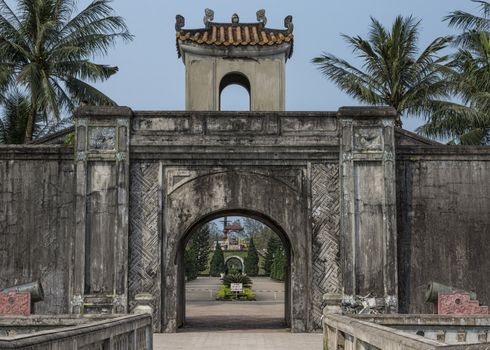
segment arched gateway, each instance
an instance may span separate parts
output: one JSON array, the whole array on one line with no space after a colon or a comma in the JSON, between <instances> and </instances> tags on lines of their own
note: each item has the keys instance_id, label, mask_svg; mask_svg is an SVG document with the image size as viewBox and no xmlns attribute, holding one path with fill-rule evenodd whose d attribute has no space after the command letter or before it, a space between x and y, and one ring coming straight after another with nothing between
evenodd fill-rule
<instances>
[{"instance_id":1,"label":"arched gateway","mask_svg":"<svg viewBox=\"0 0 490 350\"><path fill-rule=\"evenodd\" d=\"M245 215L262 221L279 234L289 249L290 257L290 273L292 284L288 284L285 319L288 324L292 319L298 328L305 328L309 312L303 308L294 308L294 305L308 305L307 274L307 267L302 258L307 252L307 245L305 241L307 223L305 215L305 203L298 188L292 188L270 173L250 172L250 170L237 168L228 170L224 168L190 174L186 181L168 195L168 217L169 223L167 230L168 236L175 236L167 252L168 258L166 273L168 279L175 279L179 284L177 290L169 290L165 297L170 306L176 304L177 312L170 307L166 316L172 323L168 326L173 330L175 314L177 316L176 325L180 326L184 320L183 312L185 302L182 271L178 271L183 265L183 249L188 237L192 233L194 228L211 219L226 215ZM288 203L288 211L284 210L275 202ZM187 214L184 221L179 216L183 209Z\"/></svg>"},{"instance_id":2,"label":"arched gateway","mask_svg":"<svg viewBox=\"0 0 490 350\"><path fill-rule=\"evenodd\" d=\"M284 65L292 53L293 39L291 17L286 17L284 30L267 29L264 12L259 10L257 23L240 24L237 16L228 24L210 22L211 12L207 11L204 29L183 30L183 17L177 16L177 45L186 67L186 99L189 112L137 112L124 107L83 107L76 112L76 141L77 211L74 268L70 283L72 312L131 312L138 293L151 293L154 298L154 324L157 331L174 332L184 319L182 264L182 250L189 235L197 225L221 215L245 215L261 220L279 233L289 249L290 262L286 292L286 320L294 331L311 331L320 327L325 294L335 294L347 300L354 295L371 295L385 298L388 311L397 309L397 296L394 149L394 111L387 108L342 108L337 112L280 112L284 107ZM231 73L246 78L251 98L251 112L219 112L220 82Z\"/></svg>"}]
</instances>

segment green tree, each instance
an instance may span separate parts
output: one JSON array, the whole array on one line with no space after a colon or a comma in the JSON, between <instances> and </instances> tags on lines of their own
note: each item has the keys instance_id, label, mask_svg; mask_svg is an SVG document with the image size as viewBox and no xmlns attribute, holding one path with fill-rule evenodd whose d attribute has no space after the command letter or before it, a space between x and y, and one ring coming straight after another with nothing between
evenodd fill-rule
<instances>
[{"instance_id":1,"label":"green tree","mask_svg":"<svg viewBox=\"0 0 490 350\"><path fill-rule=\"evenodd\" d=\"M210 235L209 229L207 225L202 225L199 229L194 236L191 243L196 253L197 257L197 267L199 272L205 271L208 267L208 263L210 251L210 245L209 241Z\"/></svg>"},{"instance_id":2,"label":"green tree","mask_svg":"<svg viewBox=\"0 0 490 350\"><path fill-rule=\"evenodd\" d=\"M275 280L284 281L285 279L286 272L287 266L287 256L285 251L282 246L276 249L274 256L274 260L271 267L271 273L270 277Z\"/></svg>"},{"instance_id":3,"label":"green tree","mask_svg":"<svg viewBox=\"0 0 490 350\"><path fill-rule=\"evenodd\" d=\"M216 245L215 250L210 263L210 275L215 277L219 277L221 273L224 273L226 268L225 265L224 255L221 247L219 243L216 243Z\"/></svg>"},{"instance_id":4,"label":"green tree","mask_svg":"<svg viewBox=\"0 0 490 350\"><path fill-rule=\"evenodd\" d=\"M209 241L209 245L212 246L213 246L216 241L220 240L223 234L222 230L220 230L216 222L215 221L211 221L206 224L208 228L210 234Z\"/></svg>"},{"instance_id":5,"label":"green tree","mask_svg":"<svg viewBox=\"0 0 490 350\"><path fill-rule=\"evenodd\" d=\"M468 47L464 49L459 49L458 53L454 55L450 65L454 70L449 76L448 84L453 90L454 94L462 103L454 102L441 103L439 109L432 114L427 123L416 130L420 133L429 137L448 138L452 144L475 145L481 145L490 144L489 136L490 126L490 35L481 31L478 36L473 36L473 43L467 43Z\"/></svg>"},{"instance_id":6,"label":"green tree","mask_svg":"<svg viewBox=\"0 0 490 350\"><path fill-rule=\"evenodd\" d=\"M258 251L261 251L267 247L267 243L270 237L275 236L275 234L271 228L259 221L248 217L243 217L243 225L244 229L243 236L249 239L253 238L256 247Z\"/></svg>"},{"instance_id":7,"label":"green tree","mask_svg":"<svg viewBox=\"0 0 490 350\"><path fill-rule=\"evenodd\" d=\"M198 274L198 264L196 251L192 245L189 245L185 250L184 258L185 274L187 278L187 281L193 280L197 278Z\"/></svg>"},{"instance_id":8,"label":"green tree","mask_svg":"<svg viewBox=\"0 0 490 350\"><path fill-rule=\"evenodd\" d=\"M267 245L265 257L262 264L262 268L264 269L265 273L265 274L270 276L271 272L271 268L274 260L274 255L276 252L277 248L281 247L282 246L282 242L281 241L277 235L271 235L267 241Z\"/></svg>"},{"instance_id":9,"label":"green tree","mask_svg":"<svg viewBox=\"0 0 490 350\"><path fill-rule=\"evenodd\" d=\"M79 13L74 16L75 0L16 0L16 11L12 10L5 0L0 0L0 91L4 91L10 86L21 86L28 94L31 109L27 120L25 142L31 141L37 116L41 112L46 120L50 118L59 119L62 110L72 111L82 100L92 104L115 105L112 100L89 83L105 80L117 72L119 68L92 62L91 57L105 55L118 39L132 40L122 17L114 16L109 0L95 0Z\"/></svg>"},{"instance_id":10,"label":"green tree","mask_svg":"<svg viewBox=\"0 0 490 350\"><path fill-rule=\"evenodd\" d=\"M253 277L258 275L259 269L259 258L257 250L255 246L253 238L251 238L249 242L248 251L247 255L245 259L245 271L247 275Z\"/></svg>"},{"instance_id":11,"label":"green tree","mask_svg":"<svg viewBox=\"0 0 490 350\"><path fill-rule=\"evenodd\" d=\"M426 124L419 128L418 132L430 137L449 138L451 143L481 145L490 144L490 33L490 4L485 1L473 1L480 5L481 16L459 11L452 12L446 19L450 26L462 30L461 34L456 37L454 41L458 48L457 52L453 55L449 66L452 70L448 72L448 84L453 94L457 98L457 102L447 103L442 103Z\"/></svg>"},{"instance_id":12,"label":"green tree","mask_svg":"<svg viewBox=\"0 0 490 350\"><path fill-rule=\"evenodd\" d=\"M342 35L346 42L352 47L353 51L362 62L361 68L331 54L325 53L312 61L328 79L332 80L338 87L361 102L373 105L386 105L391 106L397 111L396 125L402 127L401 116L430 115L434 108L434 104L449 97L444 74L446 64L448 56L439 56L450 41L449 37L438 38L431 43L424 50L419 53L418 44L420 22L411 17L398 16L389 31L378 21L372 17L368 38L364 39L359 36L354 37Z\"/></svg>"},{"instance_id":13,"label":"green tree","mask_svg":"<svg viewBox=\"0 0 490 350\"><path fill-rule=\"evenodd\" d=\"M18 91L16 90L9 93L4 99L3 114L0 120L0 144L19 144L24 143L26 126L31 108L29 99ZM35 133L39 130L38 122L34 126L33 132Z\"/></svg>"}]
</instances>

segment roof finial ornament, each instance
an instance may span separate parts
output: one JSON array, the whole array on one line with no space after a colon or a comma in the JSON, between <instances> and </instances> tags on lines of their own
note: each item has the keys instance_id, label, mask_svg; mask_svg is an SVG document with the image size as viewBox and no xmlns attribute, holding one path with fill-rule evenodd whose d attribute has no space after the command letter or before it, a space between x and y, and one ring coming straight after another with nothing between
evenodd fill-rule
<instances>
[{"instance_id":1,"label":"roof finial ornament","mask_svg":"<svg viewBox=\"0 0 490 350\"><path fill-rule=\"evenodd\" d=\"M291 15L289 15L285 18L284 23L285 28L287 28L288 32L288 34L292 33L294 29L294 26L292 22L293 18Z\"/></svg>"},{"instance_id":2,"label":"roof finial ornament","mask_svg":"<svg viewBox=\"0 0 490 350\"><path fill-rule=\"evenodd\" d=\"M176 21L175 28L176 32L180 32L185 25L185 18L181 15L176 15Z\"/></svg>"},{"instance_id":3,"label":"roof finial ornament","mask_svg":"<svg viewBox=\"0 0 490 350\"><path fill-rule=\"evenodd\" d=\"M263 25L265 27L267 23L267 20L266 13L265 9L261 9L256 12L257 17L257 21Z\"/></svg>"},{"instance_id":4,"label":"roof finial ornament","mask_svg":"<svg viewBox=\"0 0 490 350\"><path fill-rule=\"evenodd\" d=\"M238 24L239 22L239 18L238 14L234 13L231 20L232 22L232 24Z\"/></svg>"},{"instance_id":5,"label":"roof finial ornament","mask_svg":"<svg viewBox=\"0 0 490 350\"><path fill-rule=\"evenodd\" d=\"M212 9L206 8L205 11L205 15L203 20L206 27L208 27L210 22L214 20L214 11Z\"/></svg>"}]
</instances>

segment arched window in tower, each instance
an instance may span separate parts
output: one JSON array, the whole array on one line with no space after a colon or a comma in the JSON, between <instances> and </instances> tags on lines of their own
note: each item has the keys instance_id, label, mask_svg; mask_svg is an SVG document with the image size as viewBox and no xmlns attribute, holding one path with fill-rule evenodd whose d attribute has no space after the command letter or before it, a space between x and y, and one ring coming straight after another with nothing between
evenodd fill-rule
<instances>
[{"instance_id":1,"label":"arched window in tower","mask_svg":"<svg viewBox=\"0 0 490 350\"><path fill-rule=\"evenodd\" d=\"M250 83L247 77L240 73L236 72L234 73L229 73L223 77L220 83L220 111L251 111L251 90Z\"/></svg>"}]
</instances>

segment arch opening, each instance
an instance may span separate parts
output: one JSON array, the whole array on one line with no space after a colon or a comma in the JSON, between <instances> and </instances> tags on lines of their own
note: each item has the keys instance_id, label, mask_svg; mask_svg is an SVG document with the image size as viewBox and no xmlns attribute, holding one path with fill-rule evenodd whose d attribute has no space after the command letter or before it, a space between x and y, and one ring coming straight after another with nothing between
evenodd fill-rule
<instances>
[{"instance_id":1,"label":"arch opening","mask_svg":"<svg viewBox=\"0 0 490 350\"><path fill-rule=\"evenodd\" d=\"M235 271L241 274L245 271L245 265L244 260L242 257L238 256L229 256L224 259L225 269L225 275L227 271Z\"/></svg>"},{"instance_id":2,"label":"arch opening","mask_svg":"<svg viewBox=\"0 0 490 350\"><path fill-rule=\"evenodd\" d=\"M206 328L211 329L273 329L290 327L291 311L290 292L291 254L291 245L285 232L272 221L259 214L236 211L238 212L215 213L196 222L181 239L176 263L179 267L179 281L177 291L179 298L178 309L178 326L184 326L184 329ZM231 283L242 283L242 292L231 291ZM202 252L208 250L208 255L204 258ZM242 276L247 276L251 279L250 283ZM257 257L254 261L254 250Z\"/></svg>"},{"instance_id":3,"label":"arch opening","mask_svg":"<svg viewBox=\"0 0 490 350\"><path fill-rule=\"evenodd\" d=\"M244 74L235 72L225 75L221 80L219 88L219 101L220 111L251 111L251 85L249 79Z\"/></svg>"}]
</instances>

